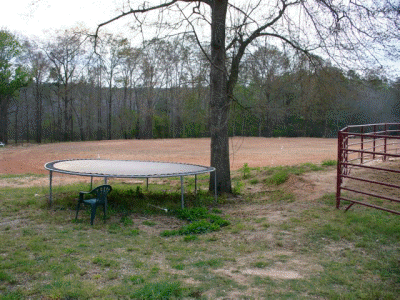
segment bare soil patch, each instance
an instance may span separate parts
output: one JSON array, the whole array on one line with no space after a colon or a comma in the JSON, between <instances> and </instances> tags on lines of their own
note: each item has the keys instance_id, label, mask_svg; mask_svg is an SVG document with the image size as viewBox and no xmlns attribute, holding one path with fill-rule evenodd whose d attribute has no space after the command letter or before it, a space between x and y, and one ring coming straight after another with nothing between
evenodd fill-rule
<instances>
[{"instance_id":1,"label":"bare soil patch","mask_svg":"<svg viewBox=\"0 0 400 300\"><path fill-rule=\"evenodd\" d=\"M170 139L148 140L124 140L102 141L56 143L39 145L29 144L18 146L10 146L0 149L0 174L24 174L28 173L39 174L47 173L43 167L46 162L62 159L96 158L122 160L142 160L178 162L209 165L210 159L210 139L206 138L198 139ZM267 138L245 137L230 138L230 153L231 169L235 170L241 168L245 162L251 167L285 165L292 165L307 162L318 163L324 160L336 158L337 143L336 139L309 138Z\"/></svg>"},{"instance_id":2,"label":"bare soil patch","mask_svg":"<svg viewBox=\"0 0 400 300\"><path fill-rule=\"evenodd\" d=\"M0 174L48 174L43 165L50 161L65 159L73 159L94 158L121 160L140 160L178 162L205 165L210 165L210 138L201 138L199 139L169 139L147 140L123 140L101 141L55 143L51 144L26 144L18 146L9 145L0 149ZM230 155L231 169L236 170L242 167L246 162L251 167L275 166L280 165L293 165L307 162L316 163L330 159L336 159L337 143L336 139L310 138L268 138L246 137L235 137L230 139Z\"/></svg>"}]
</instances>

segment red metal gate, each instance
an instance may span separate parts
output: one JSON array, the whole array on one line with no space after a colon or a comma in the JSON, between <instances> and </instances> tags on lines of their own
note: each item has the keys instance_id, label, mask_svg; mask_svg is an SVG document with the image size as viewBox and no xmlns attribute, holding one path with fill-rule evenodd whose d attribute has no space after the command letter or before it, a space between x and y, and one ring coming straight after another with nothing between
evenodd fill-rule
<instances>
[{"instance_id":1,"label":"red metal gate","mask_svg":"<svg viewBox=\"0 0 400 300\"><path fill-rule=\"evenodd\" d=\"M350 202L346 209L346 212L353 204L358 204L386 211L400 215L400 211L394 210L368 203L362 200L355 200L343 195L342 191L346 191L361 195L368 196L392 202L400 203L400 199L391 197L385 195L373 193L368 190L360 190L344 186L344 179L351 181L365 182L372 185L377 185L396 190L400 195L400 185L386 182L382 182L359 177L355 174L350 175L352 169L370 169L383 172L400 173L400 170L374 166L371 162L379 159L385 161L391 158L400 158L400 123L382 123L378 124L372 124L348 126L338 132L338 155L337 178L336 206L339 210L342 201Z\"/></svg>"}]
</instances>

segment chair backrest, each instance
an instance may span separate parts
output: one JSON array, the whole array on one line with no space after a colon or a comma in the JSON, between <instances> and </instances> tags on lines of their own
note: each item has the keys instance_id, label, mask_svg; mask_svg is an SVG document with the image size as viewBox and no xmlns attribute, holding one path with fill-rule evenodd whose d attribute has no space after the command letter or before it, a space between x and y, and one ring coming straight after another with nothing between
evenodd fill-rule
<instances>
[{"instance_id":1,"label":"chair backrest","mask_svg":"<svg viewBox=\"0 0 400 300\"><path fill-rule=\"evenodd\" d=\"M90 192L91 193L96 195L96 199L98 203L105 203L107 199L107 195L112 189L113 188L109 185L102 185L97 187Z\"/></svg>"}]
</instances>

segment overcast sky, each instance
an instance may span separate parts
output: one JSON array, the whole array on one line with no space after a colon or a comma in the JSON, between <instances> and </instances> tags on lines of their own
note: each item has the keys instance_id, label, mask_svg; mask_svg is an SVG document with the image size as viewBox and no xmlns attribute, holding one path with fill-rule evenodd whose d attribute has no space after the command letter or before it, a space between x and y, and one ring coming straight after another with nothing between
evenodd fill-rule
<instances>
[{"instance_id":1,"label":"overcast sky","mask_svg":"<svg viewBox=\"0 0 400 300\"><path fill-rule=\"evenodd\" d=\"M7 29L14 33L19 33L29 38L39 37L45 40L54 30L71 28L78 25L86 27L93 33L96 29L97 25L112 18L119 14L122 4L127 2L127 0L8 0L1 3L0 16L0 29ZM127 17L123 19L106 26L103 30L114 33L120 33L134 40L136 35L130 31L126 25L129 21ZM391 62L387 64L395 68L395 73L399 74L399 63ZM141 4L144 0L130 0L131 3ZM147 2L153 3L158 2L157 0L147 0Z\"/></svg>"},{"instance_id":2,"label":"overcast sky","mask_svg":"<svg viewBox=\"0 0 400 300\"><path fill-rule=\"evenodd\" d=\"M116 8L122 3L122 0L69 0L65 1L57 0L8 0L1 3L0 16L0 28L5 28L13 32L18 32L27 36L46 36L46 31L56 29L65 29L73 27L79 24L83 25L91 30L95 30L97 24L107 20L111 17L117 14Z\"/></svg>"}]
</instances>

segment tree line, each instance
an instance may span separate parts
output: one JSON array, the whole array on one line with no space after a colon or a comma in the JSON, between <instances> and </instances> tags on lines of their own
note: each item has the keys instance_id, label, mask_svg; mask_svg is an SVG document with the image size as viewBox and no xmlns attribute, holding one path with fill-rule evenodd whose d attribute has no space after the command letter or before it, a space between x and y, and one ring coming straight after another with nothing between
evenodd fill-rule
<instances>
[{"instance_id":1,"label":"tree line","mask_svg":"<svg viewBox=\"0 0 400 300\"><path fill-rule=\"evenodd\" d=\"M15 50L15 54L1 57L4 66L0 71L3 77L9 76L8 82L15 81L15 91L0 91L4 95L1 99L1 140L5 142L12 141L45 142L106 139L206 137L210 136L210 85L209 81L210 63L205 53L200 50L193 35L168 39L154 39L144 42L140 47L134 47L128 39L108 34L97 40L95 48L93 39L83 31L76 28L58 32L46 43L19 38L5 30L1 30L3 54L7 47ZM251 48L242 60L238 82L233 91L228 120L229 135L260 136L264 137L291 136L334 137L339 129L348 124L353 124L398 121L400 106L400 79L386 78L378 70L360 75L353 71L345 71L316 56L310 58L283 50L262 40Z\"/></svg>"}]
</instances>

